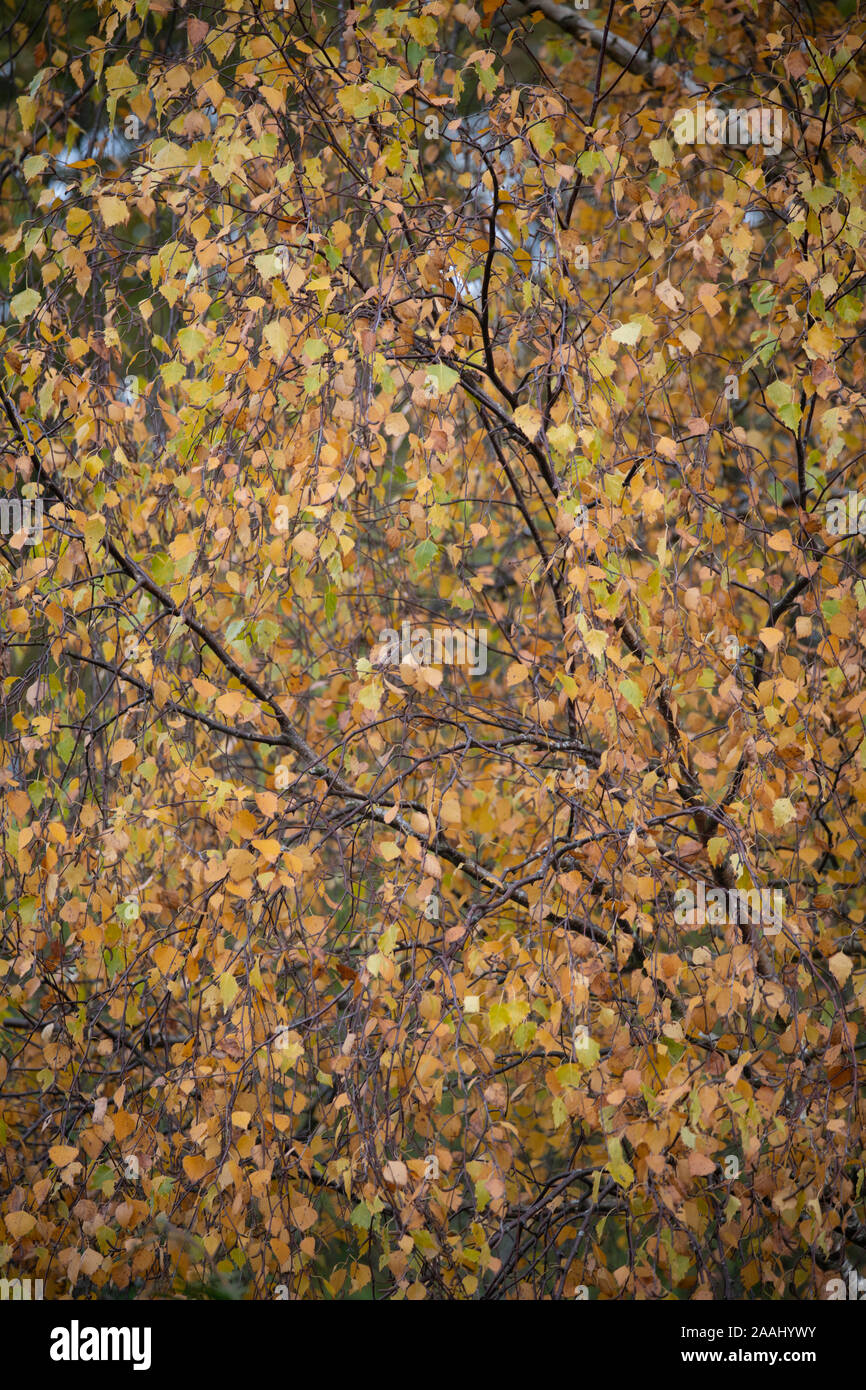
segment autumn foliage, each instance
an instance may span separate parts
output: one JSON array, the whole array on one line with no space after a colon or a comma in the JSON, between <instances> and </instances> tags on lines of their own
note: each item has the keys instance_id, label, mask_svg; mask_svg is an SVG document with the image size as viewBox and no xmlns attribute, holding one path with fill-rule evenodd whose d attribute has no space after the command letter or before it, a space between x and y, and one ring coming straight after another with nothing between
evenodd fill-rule
<instances>
[{"instance_id":1,"label":"autumn foliage","mask_svg":"<svg viewBox=\"0 0 866 1390\"><path fill-rule=\"evenodd\" d=\"M0 485L11 522L0 537L0 1089L0 1276L42 1278L52 1298L815 1299L864 1260L866 685L864 286L866 282L866 31L852 2L569 5L415 0L392 6L299 0L102 0L44 7L3 2L0 190ZM674 124L696 104L772 115L756 144ZM485 660L432 662L423 635L484 636ZM780 924L725 912L724 903L763 890L785 906ZM44 507L40 535L14 519L12 502ZM389 660L387 631L409 642Z\"/></svg>"}]
</instances>

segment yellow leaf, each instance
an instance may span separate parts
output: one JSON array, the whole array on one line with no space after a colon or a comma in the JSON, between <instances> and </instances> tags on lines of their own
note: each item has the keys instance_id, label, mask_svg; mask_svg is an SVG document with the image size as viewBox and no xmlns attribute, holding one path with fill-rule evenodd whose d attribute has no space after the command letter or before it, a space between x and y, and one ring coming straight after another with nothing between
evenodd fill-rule
<instances>
[{"instance_id":1,"label":"yellow leaf","mask_svg":"<svg viewBox=\"0 0 866 1390\"><path fill-rule=\"evenodd\" d=\"M289 1268L292 1258L292 1252L290 1246L284 1241L278 1238L272 1238L269 1243L280 1268L281 1272Z\"/></svg>"},{"instance_id":2,"label":"yellow leaf","mask_svg":"<svg viewBox=\"0 0 866 1390\"><path fill-rule=\"evenodd\" d=\"M720 861L724 856L729 848L729 842L726 836L717 836L710 839L707 846L708 854L711 862L714 867L718 865Z\"/></svg>"},{"instance_id":3,"label":"yellow leaf","mask_svg":"<svg viewBox=\"0 0 866 1390\"><path fill-rule=\"evenodd\" d=\"M283 93L278 89L274 87L261 84L258 88L258 93L268 104L273 111L278 112L284 109L285 105L285 98Z\"/></svg>"},{"instance_id":4,"label":"yellow leaf","mask_svg":"<svg viewBox=\"0 0 866 1390\"><path fill-rule=\"evenodd\" d=\"M113 94L121 91L126 92L138 85L138 78L127 62L123 61L107 68L104 74L104 79L107 90Z\"/></svg>"},{"instance_id":5,"label":"yellow leaf","mask_svg":"<svg viewBox=\"0 0 866 1390\"><path fill-rule=\"evenodd\" d=\"M14 1240L19 1240L31 1232L36 1223L36 1219L31 1213L23 1211L6 1213L4 1219L7 1231Z\"/></svg>"},{"instance_id":6,"label":"yellow leaf","mask_svg":"<svg viewBox=\"0 0 866 1390\"><path fill-rule=\"evenodd\" d=\"M621 1139L612 1137L607 1140L609 1156L607 1167L611 1175L620 1186L628 1188L634 1180L634 1172L624 1158Z\"/></svg>"},{"instance_id":7,"label":"yellow leaf","mask_svg":"<svg viewBox=\"0 0 866 1390\"><path fill-rule=\"evenodd\" d=\"M408 423L403 415L398 412L392 412L387 415L384 424L384 433L390 437L399 438L406 434L409 428Z\"/></svg>"},{"instance_id":8,"label":"yellow leaf","mask_svg":"<svg viewBox=\"0 0 866 1390\"><path fill-rule=\"evenodd\" d=\"M168 944L163 944L153 949L152 956L157 969L165 976L180 964L181 957L176 947Z\"/></svg>"},{"instance_id":9,"label":"yellow leaf","mask_svg":"<svg viewBox=\"0 0 866 1390\"><path fill-rule=\"evenodd\" d=\"M273 252L266 252L255 256L253 263L262 280L267 281L276 277L280 274L282 267L281 261Z\"/></svg>"},{"instance_id":10,"label":"yellow leaf","mask_svg":"<svg viewBox=\"0 0 866 1390\"><path fill-rule=\"evenodd\" d=\"M290 1198L290 1216L294 1225L301 1231L307 1231L314 1225L317 1219L316 1209L302 1197L294 1193Z\"/></svg>"},{"instance_id":11,"label":"yellow leaf","mask_svg":"<svg viewBox=\"0 0 866 1390\"><path fill-rule=\"evenodd\" d=\"M807 354L811 359L831 359L835 354L839 346L839 341L825 323L815 323L807 335L805 347Z\"/></svg>"},{"instance_id":12,"label":"yellow leaf","mask_svg":"<svg viewBox=\"0 0 866 1390\"><path fill-rule=\"evenodd\" d=\"M700 285L697 292L698 298L702 306L710 317L713 317L721 311L722 306L716 295L717 287L711 283L705 282Z\"/></svg>"},{"instance_id":13,"label":"yellow leaf","mask_svg":"<svg viewBox=\"0 0 866 1390\"><path fill-rule=\"evenodd\" d=\"M643 331L643 324L638 320L634 319L625 324L621 325L612 332L611 336L613 341L619 344L632 345L636 344L641 336Z\"/></svg>"},{"instance_id":14,"label":"yellow leaf","mask_svg":"<svg viewBox=\"0 0 866 1390\"><path fill-rule=\"evenodd\" d=\"M669 279L667 278L656 287L655 292L656 297L665 305L675 311L680 308L684 300L683 294L673 286Z\"/></svg>"},{"instance_id":15,"label":"yellow leaf","mask_svg":"<svg viewBox=\"0 0 866 1390\"><path fill-rule=\"evenodd\" d=\"M228 691L219 697L215 703L215 707L229 719L233 719L243 703L245 698L243 692L239 691Z\"/></svg>"},{"instance_id":16,"label":"yellow leaf","mask_svg":"<svg viewBox=\"0 0 866 1390\"><path fill-rule=\"evenodd\" d=\"M298 533L292 540L292 548L306 560L310 560L317 550L318 546L318 541L314 532L305 530Z\"/></svg>"},{"instance_id":17,"label":"yellow leaf","mask_svg":"<svg viewBox=\"0 0 866 1390\"><path fill-rule=\"evenodd\" d=\"M38 109L38 105L31 97L25 96L19 96L17 102L22 124L22 129L26 131L30 130L35 120Z\"/></svg>"},{"instance_id":18,"label":"yellow leaf","mask_svg":"<svg viewBox=\"0 0 866 1390\"><path fill-rule=\"evenodd\" d=\"M828 964L830 969L840 988L844 986L852 972L853 966L852 960L842 952L838 952L829 958Z\"/></svg>"},{"instance_id":19,"label":"yellow leaf","mask_svg":"<svg viewBox=\"0 0 866 1390\"><path fill-rule=\"evenodd\" d=\"M230 972L225 972L219 977L218 986L224 1008L227 1009L240 991L237 982L234 977Z\"/></svg>"},{"instance_id":20,"label":"yellow leaf","mask_svg":"<svg viewBox=\"0 0 866 1390\"><path fill-rule=\"evenodd\" d=\"M374 712L379 710L381 706L382 691L376 684L371 684L363 687L359 696L359 702L363 708Z\"/></svg>"},{"instance_id":21,"label":"yellow leaf","mask_svg":"<svg viewBox=\"0 0 866 1390\"><path fill-rule=\"evenodd\" d=\"M575 450L577 443L577 438L570 424L565 423L556 426L548 431L548 439L552 447L563 455L568 456Z\"/></svg>"},{"instance_id":22,"label":"yellow leaf","mask_svg":"<svg viewBox=\"0 0 866 1390\"><path fill-rule=\"evenodd\" d=\"M282 853L282 846L279 841L273 838L266 839L257 839L252 841L253 846L269 863L275 863Z\"/></svg>"},{"instance_id":23,"label":"yellow leaf","mask_svg":"<svg viewBox=\"0 0 866 1390\"><path fill-rule=\"evenodd\" d=\"M49 1148L49 1156L52 1162L61 1168L65 1167L76 1158L78 1151L77 1146L56 1145Z\"/></svg>"},{"instance_id":24,"label":"yellow leaf","mask_svg":"<svg viewBox=\"0 0 866 1390\"><path fill-rule=\"evenodd\" d=\"M192 680L191 684L198 694L204 699L209 699L218 693L219 688L204 678L197 677Z\"/></svg>"},{"instance_id":25,"label":"yellow leaf","mask_svg":"<svg viewBox=\"0 0 866 1390\"><path fill-rule=\"evenodd\" d=\"M129 204L121 198L111 195L107 195L98 198L97 203L100 215L105 226L109 228L121 223L127 223L129 216Z\"/></svg>"},{"instance_id":26,"label":"yellow leaf","mask_svg":"<svg viewBox=\"0 0 866 1390\"><path fill-rule=\"evenodd\" d=\"M608 635L604 630L598 629L588 629L584 636L584 640L588 649L595 659L600 660L605 654L608 642Z\"/></svg>"},{"instance_id":27,"label":"yellow leaf","mask_svg":"<svg viewBox=\"0 0 866 1390\"><path fill-rule=\"evenodd\" d=\"M112 748L110 760L111 763L117 763L123 761L135 752L136 746L134 741L126 738L117 741Z\"/></svg>"},{"instance_id":28,"label":"yellow leaf","mask_svg":"<svg viewBox=\"0 0 866 1390\"><path fill-rule=\"evenodd\" d=\"M79 235L89 227L91 223L91 217L90 212L83 208L77 207L71 209L66 220L66 229L70 236L75 236Z\"/></svg>"},{"instance_id":29,"label":"yellow leaf","mask_svg":"<svg viewBox=\"0 0 866 1390\"><path fill-rule=\"evenodd\" d=\"M777 695L782 702L786 704L790 704L796 699L799 692L799 686L794 682L786 678L782 678L776 682L775 690Z\"/></svg>"},{"instance_id":30,"label":"yellow leaf","mask_svg":"<svg viewBox=\"0 0 866 1390\"><path fill-rule=\"evenodd\" d=\"M287 327L283 320L276 320L266 325L263 331L263 336L276 361L280 361L288 353L290 340Z\"/></svg>"},{"instance_id":31,"label":"yellow leaf","mask_svg":"<svg viewBox=\"0 0 866 1390\"><path fill-rule=\"evenodd\" d=\"M105 519L99 512L87 517L83 527L83 532L86 548L91 549L101 542L105 532Z\"/></svg>"},{"instance_id":32,"label":"yellow leaf","mask_svg":"<svg viewBox=\"0 0 866 1390\"><path fill-rule=\"evenodd\" d=\"M532 406L522 405L514 413L514 422L526 437L531 440L535 440L542 427L543 419L541 412Z\"/></svg>"},{"instance_id":33,"label":"yellow leaf","mask_svg":"<svg viewBox=\"0 0 866 1390\"><path fill-rule=\"evenodd\" d=\"M291 268L286 279L286 284L289 290L293 294L297 294L304 284L306 276L304 268L296 262Z\"/></svg>"}]
</instances>

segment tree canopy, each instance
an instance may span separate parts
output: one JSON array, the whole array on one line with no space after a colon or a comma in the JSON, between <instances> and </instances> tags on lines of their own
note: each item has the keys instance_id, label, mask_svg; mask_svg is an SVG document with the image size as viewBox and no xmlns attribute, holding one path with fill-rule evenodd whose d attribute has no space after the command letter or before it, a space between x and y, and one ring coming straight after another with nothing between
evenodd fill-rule
<instances>
[{"instance_id":1,"label":"tree canopy","mask_svg":"<svg viewBox=\"0 0 866 1390\"><path fill-rule=\"evenodd\" d=\"M0 339L2 931L0 970L0 1264L3 1274L43 1278L55 1296L457 1300L823 1298L865 1244L863 1053L866 796L864 362L866 257L864 25L852 0L619 4L430 0L388 6L312 0L84 0L73 6L3 3L0 30Z\"/></svg>"}]
</instances>

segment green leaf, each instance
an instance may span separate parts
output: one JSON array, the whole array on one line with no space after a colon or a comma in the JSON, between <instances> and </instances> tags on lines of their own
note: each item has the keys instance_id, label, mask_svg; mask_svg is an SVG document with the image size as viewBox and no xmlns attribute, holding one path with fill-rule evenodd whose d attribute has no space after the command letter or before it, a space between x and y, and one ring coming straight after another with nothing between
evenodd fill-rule
<instances>
[{"instance_id":1,"label":"green leaf","mask_svg":"<svg viewBox=\"0 0 866 1390\"><path fill-rule=\"evenodd\" d=\"M785 425L791 429L796 429L802 414L799 404L794 402L792 388L788 383L777 380L769 385L766 390L767 397Z\"/></svg>"},{"instance_id":2,"label":"green leaf","mask_svg":"<svg viewBox=\"0 0 866 1390\"><path fill-rule=\"evenodd\" d=\"M629 1187L634 1180L634 1172L626 1161L623 1154L622 1141L615 1137L610 1137L607 1142L609 1157L607 1168L611 1175L618 1184L625 1188Z\"/></svg>"},{"instance_id":3,"label":"green leaf","mask_svg":"<svg viewBox=\"0 0 866 1390\"><path fill-rule=\"evenodd\" d=\"M47 161L45 157L41 155L31 156L24 160L22 167L27 181L31 181L39 175L47 166Z\"/></svg>"},{"instance_id":4,"label":"green leaf","mask_svg":"<svg viewBox=\"0 0 866 1390\"><path fill-rule=\"evenodd\" d=\"M834 200L836 195L833 189L823 184L816 184L803 194L803 199L812 211L817 212Z\"/></svg>"},{"instance_id":5,"label":"green leaf","mask_svg":"<svg viewBox=\"0 0 866 1390\"><path fill-rule=\"evenodd\" d=\"M495 1036L509 1025L509 1016L507 1006L500 1004L496 1004L491 1007L489 1011L489 1020L491 1036Z\"/></svg>"},{"instance_id":6,"label":"green leaf","mask_svg":"<svg viewBox=\"0 0 866 1390\"><path fill-rule=\"evenodd\" d=\"M578 1087L585 1084L583 1072L580 1066L573 1063L566 1063L556 1069L554 1075L561 1086L570 1087Z\"/></svg>"},{"instance_id":7,"label":"green leaf","mask_svg":"<svg viewBox=\"0 0 866 1390\"><path fill-rule=\"evenodd\" d=\"M659 167L664 168L672 167L675 161L675 157L673 148L667 138L661 138L656 140L651 141L649 147L652 155Z\"/></svg>"},{"instance_id":8,"label":"green leaf","mask_svg":"<svg viewBox=\"0 0 866 1390\"><path fill-rule=\"evenodd\" d=\"M379 103L375 92L369 89L358 86L347 86L337 93L337 98L345 113L354 119L362 120L369 116Z\"/></svg>"},{"instance_id":9,"label":"green leaf","mask_svg":"<svg viewBox=\"0 0 866 1390\"><path fill-rule=\"evenodd\" d=\"M19 900L18 908L22 923L29 925L34 921L38 910L38 900L32 896L26 896Z\"/></svg>"},{"instance_id":10,"label":"green leaf","mask_svg":"<svg viewBox=\"0 0 866 1390\"><path fill-rule=\"evenodd\" d=\"M172 559L163 552L159 552L153 556L151 563L151 571L156 583L162 586L170 582L174 575L174 565Z\"/></svg>"},{"instance_id":11,"label":"green leaf","mask_svg":"<svg viewBox=\"0 0 866 1390\"><path fill-rule=\"evenodd\" d=\"M10 309L11 313L17 320L22 321L34 313L41 302L40 293L35 289L31 288L22 291L11 300Z\"/></svg>"},{"instance_id":12,"label":"green leaf","mask_svg":"<svg viewBox=\"0 0 866 1390\"><path fill-rule=\"evenodd\" d=\"M545 121L529 130L529 138L534 148L541 158L549 152L553 145L555 137L550 121Z\"/></svg>"},{"instance_id":13,"label":"green leaf","mask_svg":"<svg viewBox=\"0 0 866 1390\"><path fill-rule=\"evenodd\" d=\"M592 149L584 152L578 157L577 166L580 172L586 176L590 177L599 167L605 167L606 163L604 155L601 151Z\"/></svg>"},{"instance_id":14,"label":"green leaf","mask_svg":"<svg viewBox=\"0 0 866 1390\"><path fill-rule=\"evenodd\" d=\"M41 780L37 780L30 784L28 789L32 805L38 810L47 795L47 788L45 782Z\"/></svg>"},{"instance_id":15,"label":"green leaf","mask_svg":"<svg viewBox=\"0 0 866 1390\"><path fill-rule=\"evenodd\" d=\"M352 1225L359 1229L365 1230L369 1230L372 1222L372 1213L365 1202L360 1202L351 1214L350 1220Z\"/></svg>"},{"instance_id":16,"label":"green leaf","mask_svg":"<svg viewBox=\"0 0 866 1390\"><path fill-rule=\"evenodd\" d=\"M263 280L267 281L276 277L280 274L282 267L274 252L263 252L253 258L253 263L258 273Z\"/></svg>"},{"instance_id":17,"label":"green leaf","mask_svg":"<svg viewBox=\"0 0 866 1390\"><path fill-rule=\"evenodd\" d=\"M436 364L426 368L427 390L427 395L444 395L454 387L459 380L459 374L452 369L442 364Z\"/></svg>"},{"instance_id":18,"label":"green leaf","mask_svg":"<svg viewBox=\"0 0 866 1390\"><path fill-rule=\"evenodd\" d=\"M586 1034L576 1038L574 1045L575 1055L580 1066L586 1069L594 1067L599 1060L601 1053L600 1043Z\"/></svg>"},{"instance_id":19,"label":"green leaf","mask_svg":"<svg viewBox=\"0 0 866 1390\"><path fill-rule=\"evenodd\" d=\"M187 327L179 331L177 335L178 344L186 360L189 361L201 354L207 345L207 339L204 333L195 328Z\"/></svg>"},{"instance_id":20,"label":"green leaf","mask_svg":"<svg viewBox=\"0 0 866 1390\"><path fill-rule=\"evenodd\" d=\"M420 573L428 568L430 564L438 553L438 548L434 542L428 539L419 544L413 551L413 564L417 573Z\"/></svg>"},{"instance_id":21,"label":"green leaf","mask_svg":"<svg viewBox=\"0 0 866 1390\"><path fill-rule=\"evenodd\" d=\"M639 686L632 680L626 678L619 682L619 691L630 705L637 711L641 709L644 702L644 695Z\"/></svg>"},{"instance_id":22,"label":"green leaf","mask_svg":"<svg viewBox=\"0 0 866 1390\"><path fill-rule=\"evenodd\" d=\"M772 287L765 282L751 286L750 297L753 306L760 317L765 317L771 313L775 304L775 298Z\"/></svg>"},{"instance_id":23,"label":"green leaf","mask_svg":"<svg viewBox=\"0 0 866 1390\"><path fill-rule=\"evenodd\" d=\"M851 294L847 294L837 301L834 307L841 321L847 323L856 322L862 314L863 303Z\"/></svg>"}]
</instances>

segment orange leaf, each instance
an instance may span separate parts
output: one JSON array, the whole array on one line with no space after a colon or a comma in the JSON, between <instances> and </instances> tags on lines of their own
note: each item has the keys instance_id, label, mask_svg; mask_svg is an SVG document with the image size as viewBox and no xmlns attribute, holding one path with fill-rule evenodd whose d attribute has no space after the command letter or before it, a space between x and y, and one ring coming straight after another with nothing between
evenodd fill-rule
<instances>
[{"instance_id":1,"label":"orange leaf","mask_svg":"<svg viewBox=\"0 0 866 1390\"><path fill-rule=\"evenodd\" d=\"M192 1182L199 1182L212 1168L212 1162L201 1155L193 1155L184 1157L182 1162L184 1170Z\"/></svg>"}]
</instances>

